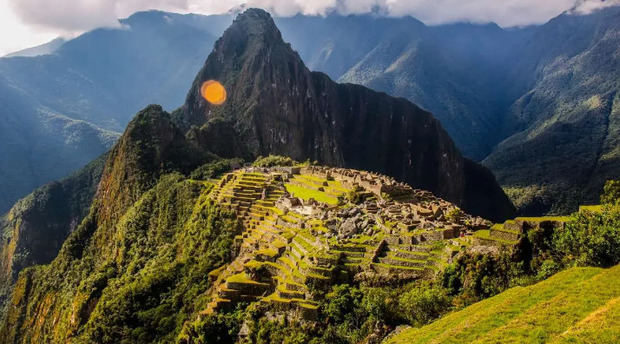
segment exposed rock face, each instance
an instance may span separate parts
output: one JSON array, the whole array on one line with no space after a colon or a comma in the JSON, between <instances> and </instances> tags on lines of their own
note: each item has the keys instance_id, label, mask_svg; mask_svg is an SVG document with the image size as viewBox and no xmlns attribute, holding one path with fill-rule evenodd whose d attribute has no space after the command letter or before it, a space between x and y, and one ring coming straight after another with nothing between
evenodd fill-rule
<instances>
[{"instance_id":1,"label":"exposed rock face","mask_svg":"<svg viewBox=\"0 0 620 344\"><path fill-rule=\"evenodd\" d=\"M202 145L208 145L213 152L225 157L241 156L250 158L271 153L286 155L298 160L317 160L323 164L375 171L392 176L415 187L432 191L439 196L463 206L466 210L477 205L474 213L493 219L502 219L511 216L514 208L491 175L483 167L470 168L440 124L433 116L404 99L390 97L363 87L347 84L337 84L321 73L310 72L290 45L284 43L279 32L268 13L261 10L250 9L238 17L232 25L217 42L205 65L198 75L188 95L186 103L177 115L185 129L195 126L188 135ZM211 79L219 80L227 88L228 100L222 107L212 107L200 96L201 83ZM476 179L477 188L467 186L471 179Z\"/></svg>"}]
</instances>

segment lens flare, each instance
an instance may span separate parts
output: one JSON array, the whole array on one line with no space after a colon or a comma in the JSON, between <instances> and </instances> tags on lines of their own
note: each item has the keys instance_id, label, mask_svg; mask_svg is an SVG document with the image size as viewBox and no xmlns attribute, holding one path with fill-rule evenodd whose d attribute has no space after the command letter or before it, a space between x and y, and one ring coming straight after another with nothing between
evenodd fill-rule
<instances>
[{"instance_id":1,"label":"lens flare","mask_svg":"<svg viewBox=\"0 0 620 344\"><path fill-rule=\"evenodd\" d=\"M226 100L227 95L226 90L223 85L219 82L214 80L208 80L202 84L201 89L201 96L211 104L216 105L222 105Z\"/></svg>"}]
</instances>

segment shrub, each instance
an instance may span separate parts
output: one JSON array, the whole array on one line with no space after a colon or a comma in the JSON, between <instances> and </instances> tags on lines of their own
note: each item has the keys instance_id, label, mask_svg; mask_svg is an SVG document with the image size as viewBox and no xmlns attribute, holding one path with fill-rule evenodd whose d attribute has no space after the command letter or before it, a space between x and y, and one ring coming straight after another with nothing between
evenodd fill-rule
<instances>
[{"instance_id":1,"label":"shrub","mask_svg":"<svg viewBox=\"0 0 620 344\"><path fill-rule=\"evenodd\" d=\"M608 267L620 263L620 205L605 205L601 212L582 211L572 215L572 220L566 224L565 228L554 231L553 238L553 250L555 260L566 265Z\"/></svg>"},{"instance_id":2,"label":"shrub","mask_svg":"<svg viewBox=\"0 0 620 344\"><path fill-rule=\"evenodd\" d=\"M516 285L519 279L525 272L523 269L523 261L515 260L512 252L503 252L496 256L478 253L466 253L459 255L453 263L445 268L440 278L442 285L446 290L449 295L457 296L454 303L460 306L464 306L488 297L495 295L512 286Z\"/></svg>"},{"instance_id":3,"label":"shrub","mask_svg":"<svg viewBox=\"0 0 620 344\"><path fill-rule=\"evenodd\" d=\"M198 318L186 327L177 340L177 343L184 344L188 343L197 344L216 344L235 343L240 329L242 317L242 312L238 311L229 314L216 313L207 315L201 318Z\"/></svg>"},{"instance_id":4,"label":"shrub","mask_svg":"<svg viewBox=\"0 0 620 344\"><path fill-rule=\"evenodd\" d=\"M212 178L216 178L220 176L225 173L229 172L236 168L240 167L243 163L243 160L239 159L220 159L203 165L194 170L190 175L192 179L204 180Z\"/></svg>"},{"instance_id":5,"label":"shrub","mask_svg":"<svg viewBox=\"0 0 620 344\"><path fill-rule=\"evenodd\" d=\"M350 203L358 205L364 202L364 198L362 194L359 192L355 190L350 190L346 195L347 199Z\"/></svg>"},{"instance_id":6,"label":"shrub","mask_svg":"<svg viewBox=\"0 0 620 344\"><path fill-rule=\"evenodd\" d=\"M456 221L460 219L464 214L464 212L460 209L458 208L454 208L447 212L446 217L448 220L452 221Z\"/></svg>"},{"instance_id":7,"label":"shrub","mask_svg":"<svg viewBox=\"0 0 620 344\"><path fill-rule=\"evenodd\" d=\"M601 196L601 204L620 204L620 180L610 180L606 182L603 192Z\"/></svg>"},{"instance_id":8,"label":"shrub","mask_svg":"<svg viewBox=\"0 0 620 344\"><path fill-rule=\"evenodd\" d=\"M542 263L538 271L537 276L536 276L538 280L543 280L548 278L560 271L561 267L558 263L551 259L547 259L542 262Z\"/></svg>"},{"instance_id":9,"label":"shrub","mask_svg":"<svg viewBox=\"0 0 620 344\"><path fill-rule=\"evenodd\" d=\"M291 158L282 156L274 155L270 155L266 157L258 157L252 165L256 167L265 167L286 166L292 166L297 164L297 162Z\"/></svg>"},{"instance_id":10,"label":"shrub","mask_svg":"<svg viewBox=\"0 0 620 344\"><path fill-rule=\"evenodd\" d=\"M399 308L402 314L412 325L419 326L427 323L445 313L451 306L451 301L445 290L440 286L433 285L429 283L423 283L414 287L399 297Z\"/></svg>"}]
</instances>

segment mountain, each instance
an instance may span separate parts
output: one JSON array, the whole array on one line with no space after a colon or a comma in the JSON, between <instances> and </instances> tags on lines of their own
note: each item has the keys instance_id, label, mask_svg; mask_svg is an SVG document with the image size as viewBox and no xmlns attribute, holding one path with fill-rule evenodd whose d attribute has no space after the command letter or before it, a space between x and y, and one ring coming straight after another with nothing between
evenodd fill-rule
<instances>
[{"instance_id":1,"label":"mountain","mask_svg":"<svg viewBox=\"0 0 620 344\"><path fill-rule=\"evenodd\" d=\"M620 169L619 141L620 125L620 7L612 7L586 16L563 14L539 28L526 47L531 55L525 55L524 69L533 69L538 77L531 89L512 104L509 114L519 123L520 130L498 145L490 155L484 160L484 164L494 171L500 182L511 193L523 212L536 213L554 212L559 213L575 209L579 203L594 203L605 181L618 176Z\"/></svg>"},{"instance_id":2,"label":"mountain","mask_svg":"<svg viewBox=\"0 0 620 344\"><path fill-rule=\"evenodd\" d=\"M211 48L214 41L230 20L226 16L212 17L170 14L161 12L143 12L121 21L122 29L97 29L66 42L51 54L42 56L0 58L0 95L2 102L0 130L3 140L0 151L0 213L7 211L14 202L45 183L65 177L109 149L134 114L146 105L157 101L168 108L176 108L183 103L187 85L192 79Z\"/></svg>"},{"instance_id":3,"label":"mountain","mask_svg":"<svg viewBox=\"0 0 620 344\"><path fill-rule=\"evenodd\" d=\"M453 202L474 214L497 220L510 217L512 206L496 183L491 173L462 156L440 124L432 115L403 99L395 98L356 85L335 83L324 74L308 70L297 53L283 41L280 32L267 12L249 11L236 19L234 23L216 43L213 51L195 80L182 109L177 114L183 127L192 128L189 135L201 145L209 147L213 153L223 157L243 157L249 160L273 153L288 156L301 161L308 159L327 165L368 170L392 176L415 187L431 191L440 197ZM211 79L220 81L227 90L228 98L225 104L219 107L210 106L200 93L202 84Z\"/></svg>"},{"instance_id":4,"label":"mountain","mask_svg":"<svg viewBox=\"0 0 620 344\"><path fill-rule=\"evenodd\" d=\"M41 45L25 49L8 54L3 57L33 57L43 55L48 55L53 53L59 49L66 41L64 38L59 37L48 42Z\"/></svg>"},{"instance_id":5,"label":"mountain","mask_svg":"<svg viewBox=\"0 0 620 344\"><path fill-rule=\"evenodd\" d=\"M31 98L22 90L12 85L5 79L0 76L0 101L3 105L2 110L2 121L0 121L0 134L2 141L0 148L0 213L4 213L16 200L52 179L59 179L64 177L74 169L85 165L95 157L108 149L118 137L117 133L104 130L84 121L69 118L46 107L36 100Z\"/></svg>"},{"instance_id":6,"label":"mountain","mask_svg":"<svg viewBox=\"0 0 620 344\"><path fill-rule=\"evenodd\" d=\"M442 343L448 340L452 343L473 343L537 342L560 343L583 342L616 343L620 337L617 326L620 290L617 286L620 275L620 266L608 269L590 268L574 268L561 272L542 282L528 287L518 287L510 289L498 295L446 316L425 327L407 329L389 338L385 343Z\"/></svg>"},{"instance_id":7,"label":"mountain","mask_svg":"<svg viewBox=\"0 0 620 344\"><path fill-rule=\"evenodd\" d=\"M47 264L54 259L68 235L76 229L82 220L87 214L101 176L106 156L105 155L90 163L79 171L60 181L47 184L17 202L7 214L0 218L0 229L4 239L0 248L0 259L2 263L0 273L0 308L4 309L8 297L20 271L29 266Z\"/></svg>"},{"instance_id":8,"label":"mountain","mask_svg":"<svg viewBox=\"0 0 620 344\"><path fill-rule=\"evenodd\" d=\"M616 139L613 116L609 116L609 134L604 134L604 114L593 126L589 121L565 132L552 134L554 142L527 139L552 117L564 111L560 103L549 105L549 99L565 99L574 112L587 117L588 106L576 106L598 94L605 105L617 80L616 55L613 51L618 7L613 6L587 14L568 12L544 25L504 29L492 24L458 24L427 26L411 17L387 18L377 15L358 15L298 16L275 19L284 37L311 70L326 72L333 80L360 84L396 96L402 96L430 112L438 119L464 155L477 161L485 160L522 213L529 214L575 210L575 205L595 199L600 191L601 181L618 172L611 148L583 148L601 146L601 136L606 135L604 147L613 147ZM123 28L94 30L64 44L50 56L0 58L0 87L6 90L5 107L16 109L10 116L0 109L0 116L14 118L22 113L39 113L38 107L67 119L83 121L94 129L117 137L136 111L151 103L160 103L169 110L183 104L187 85L201 67L215 40L232 20L232 16L180 15L162 12L141 12L122 21ZM51 168L15 168L5 164L0 165L0 174L11 178L11 184L2 187L0 213L8 210L14 201L46 182L65 176L109 148L109 139L93 143L91 152L72 152L72 147L60 147L44 154L32 149L34 140L22 140L20 135L12 140L11 151L0 145L0 156L19 166L33 166L40 161L70 161L55 170ZM43 142L39 147L60 139L52 133L41 133L34 128L48 126L32 114L32 125L20 126L18 121L2 130L12 136L21 131ZM574 176L565 176L561 162L574 155L580 156L571 167L578 171ZM580 86L575 78L565 85L556 78L572 75L573 71L588 79L588 83ZM32 101L37 103L35 109L23 110ZM581 142L575 145L556 143L566 141ZM598 150L603 151L604 161L597 158ZM12 90L23 95L17 98Z\"/></svg>"},{"instance_id":9,"label":"mountain","mask_svg":"<svg viewBox=\"0 0 620 344\"><path fill-rule=\"evenodd\" d=\"M457 195L467 189L468 167L491 191L499 189L483 168L463 159L437 121L411 103L353 85L338 85L322 74L309 72L295 52L283 41L269 14L261 10L248 10L239 16L218 42L189 92L186 105L171 115L160 106L148 106L137 114L108 155L99 179L94 168L70 179L62 190L71 189L80 179L84 185L68 204L57 234L70 233L55 258L49 264L23 269L15 282L1 329L0 343L40 342L172 342L184 336L198 312L208 309L214 281L207 276L235 258L239 244L252 216L242 212L250 196L257 206L282 195L298 194L308 206L327 213L335 209L309 199L338 204L350 215L332 214L334 222L350 222L340 230L346 237L365 238L356 227L372 230L376 240L365 244L378 252L377 272L395 263L408 276L431 272L437 261L449 250L437 250L426 244L429 266L420 268L418 260L401 263L389 253L383 237L421 225L420 230L400 234L417 242L454 237L463 231L488 226L489 222L465 214L454 205L438 198L427 191L415 190L388 177L361 171L333 169L335 181L327 176L318 188L312 176L327 167L307 166L309 172L286 182L283 170L260 170L275 178L262 193L255 186L261 173L251 172L226 186L234 174L221 177L206 173L226 163L214 155L251 157L270 150L347 164L350 148L337 136L343 133L324 124L342 120L341 116L354 116L382 130L358 138L358 145L370 147L364 140L388 141L374 151L390 146L397 152L428 163L427 171L403 164L398 156L370 161L383 169L418 169L408 175L435 186L429 175L464 179L454 190L447 187L438 189ZM219 108L212 107L197 99L195 93L204 77L220 76L229 91L227 103ZM377 203L377 213L386 215L385 231L353 219L353 209L366 212L371 208L364 201ZM261 135L263 121L295 134L281 137L291 142L289 150ZM319 146L310 150L299 142L313 138L297 125L296 118L301 118L313 132L321 135L335 150ZM330 237L311 232L309 223L289 230L304 231L289 243L292 251L310 233L318 236L315 244ZM13 233L21 233L17 210L4 222ZM98 179L99 183L88 213L78 206L92 194L90 186ZM299 111L282 112L276 106L267 112L275 96L281 96L282 105ZM304 281L310 289L315 274L301 268L303 264L317 264L309 255L299 268L311 278ZM14 236L7 250L18 243L27 249L32 247L25 236ZM26 200L21 208L45 211L51 200L32 209L32 201ZM290 92L303 92L303 98L279 90L278 82L285 86L288 79ZM271 250L250 249L249 242L243 245L256 255L271 254ZM261 88L264 101L252 96L253 87ZM406 218L393 212L396 205L411 214ZM313 221L317 231L334 225L327 222L321 225ZM367 177L350 184L349 174ZM276 81L276 88L265 88L263 81ZM33 234L45 232L42 226L33 226ZM73 225L80 214L85 217L74 230ZM222 74L212 75L212 68L222 68ZM281 221L295 221L292 212ZM322 106L319 118L311 109ZM204 117L209 106L214 114ZM231 106L240 110L235 113L228 112ZM277 244L276 240L263 240L267 244ZM47 263L46 257L32 262ZM334 117L323 117L325 109ZM392 127L409 128L403 132ZM331 248L336 255L339 246ZM230 126L233 119L238 127ZM316 271L326 270L318 265Z\"/></svg>"},{"instance_id":10,"label":"mountain","mask_svg":"<svg viewBox=\"0 0 620 344\"><path fill-rule=\"evenodd\" d=\"M166 279L178 273L185 274L180 264L187 261L187 254L177 263L168 266L169 258L180 255L171 253L181 247L195 248L198 243L205 246L200 256L197 250L189 250L190 257L199 259L203 265L191 267L208 270L193 276L203 276L220 261L209 256L209 237L185 231L184 222L195 207L200 207L197 198L205 186L185 179L178 173L169 175L158 183L159 176L167 172L183 171L184 167L201 157L184 144L184 137L170 120L169 115L158 106L150 106L137 115L107 157L96 193L84 220L69 234L56 258L48 265L42 265L22 271L15 284L12 301L24 294L26 300L10 302L2 331L6 336L2 342L16 342L20 340L47 342L63 342L76 336L75 330L83 327L100 299L105 300L110 290L123 294L122 300L129 301L126 292L131 290L147 295L134 289L133 282L147 282L134 273L157 267L157 278L164 278L150 287L167 284ZM157 230L144 231L156 212L163 216ZM31 314L26 304L36 305L37 326L27 329ZM177 230L185 239L177 241L170 236ZM51 319L62 314L61 326ZM111 287L119 282L125 284L125 288ZM133 307L139 307L139 300L130 301ZM167 330L175 325L159 323ZM197 230L207 232L207 227L200 226ZM113 319L129 323L134 320ZM96 333L85 335L102 336L106 335ZM102 338L95 342L110 342ZM168 273L161 273L164 266ZM93 315L93 319L101 319Z\"/></svg>"},{"instance_id":11,"label":"mountain","mask_svg":"<svg viewBox=\"0 0 620 344\"><path fill-rule=\"evenodd\" d=\"M325 72L338 81L359 84L396 96L404 97L419 105L436 116L466 156L479 160L483 159L494 146L509 135L510 123L504 123L507 117L503 115L513 101L521 95L519 91L523 86L506 77L519 55L517 44L528 34L528 30L505 30L495 25L458 24L435 26L427 26L411 17L395 18L386 18L374 15L344 16L333 15L325 17L305 17L281 18L276 21L282 28L285 39L290 40L311 69Z\"/></svg>"}]
</instances>

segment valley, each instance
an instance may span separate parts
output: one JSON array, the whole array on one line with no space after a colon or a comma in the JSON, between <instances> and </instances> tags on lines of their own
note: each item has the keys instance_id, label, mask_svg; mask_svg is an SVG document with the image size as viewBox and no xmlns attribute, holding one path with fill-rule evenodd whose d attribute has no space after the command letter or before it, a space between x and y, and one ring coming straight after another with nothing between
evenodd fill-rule
<instances>
[{"instance_id":1,"label":"valley","mask_svg":"<svg viewBox=\"0 0 620 344\"><path fill-rule=\"evenodd\" d=\"M0 154L0 210L37 185L87 164L64 179L41 186L15 203L0 221L0 344L67 343L175 343L179 344L248 343L374 344L387 343L616 343L620 338L617 301L620 296L620 182L618 178L618 68L619 6L606 6L590 13L565 12L545 24L507 30L494 24L448 24L429 26L411 17L384 17L377 14L274 17L264 9L248 8L233 14L206 16L151 11L138 13L121 21L122 27L102 28L0 59L0 114L8 118L0 126L6 142Z\"/></svg>"}]
</instances>

